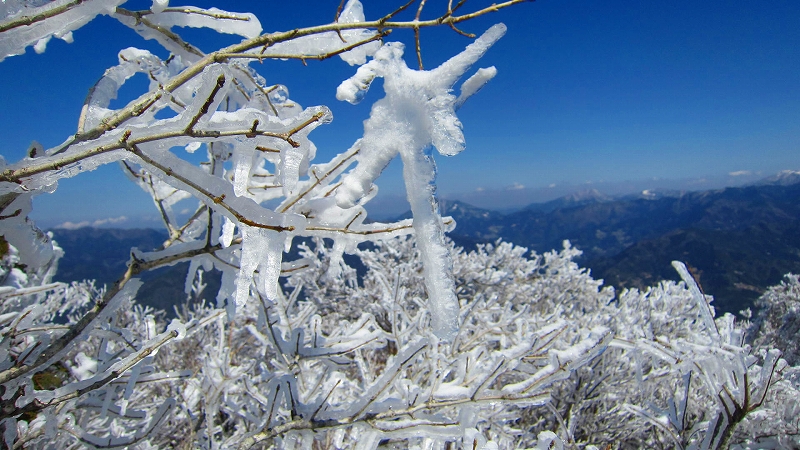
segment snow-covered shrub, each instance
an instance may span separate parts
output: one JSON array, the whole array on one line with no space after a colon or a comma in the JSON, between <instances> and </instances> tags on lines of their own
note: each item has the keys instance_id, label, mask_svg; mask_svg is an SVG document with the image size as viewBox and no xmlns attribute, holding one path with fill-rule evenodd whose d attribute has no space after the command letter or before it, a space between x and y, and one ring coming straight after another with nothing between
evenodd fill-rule
<instances>
[{"instance_id":1,"label":"snow-covered shrub","mask_svg":"<svg viewBox=\"0 0 800 450\"><path fill-rule=\"evenodd\" d=\"M293 441L304 447L334 443L337 448L349 448L364 440L404 448L449 442L461 448L487 444L509 449L543 445L548 432L569 449L612 445L622 448L723 448L729 444L745 448L790 448L797 443L798 371L775 359L775 351L752 354L748 345L736 340L743 329L726 316L715 321L713 336L707 333L703 310L692 292L691 283L665 282L646 291L629 290L616 295L571 261L579 252L567 245L561 252L526 255L525 249L505 243L483 246L471 253L454 249L454 277L460 305L459 333L452 343L435 342L420 346L420 336L432 336L430 315L426 309L422 259L412 239L396 238L356 251L367 272L342 267L335 278L330 276L330 253L335 251L321 241L303 247L308 269L287 274L280 301L242 312L231 324L182 341L163 352L179 358L193 355L184 365L201 374L183 397L183 429L192 428L199 418L216 414L219 420L194 429L206 440L220 439L220 447L257 441L281 447ZM725 404L744 413L726 423ZM569 361L569 353L582 347L583 359ZM258 381L252 378L252 366L263 365ZM565 370L552 371L554 359L562 362ZM514 397L523 386L531 388L524 397ZM204 404L203 393L213 393L214 400ZM772 377L766 390L764 376ZM194 350L177 350L186 344Z\"/></svg>"},{"instance_id":2,"label":"snow-covered shrub","mask_svg":"<svg viewBox=\"0 0 800 450\"><path fill-rule=\"evenodd\" d=\"M797 446L798 373L771 348L774 325L763 330L755 351L744 341L744 329L729 316L714 319L713 309L681 264L682 284L664 283L646 291L614 292L575 264L576 248L525 257L525 250L507 243L482 246L470 254L452 248L443 235L453 221L438 214L432 147L445 156L458 154L466 145L456 111L496 73L494 68L479 69L453 93L453 86L505 32L496 24L457 55L431 71L407 67L402 44L382 42L388 30L457 24L523 0L466 11L465 2L449 2L445 15L420 20L426 1L411 2L376 20L367 20L359 0L343 2L334 24L263 34L256 16L213 9L170 8L166 0L155 0L148 11L123 9L124 1L4 1L0 7L0 57L13 56L29 46L42 53L52 36L70 41L72 32L102 13L165 47L172 55L164 60L149 52L128 47L90 90L75 134L53 149L32 146L28 157L12 165L0 160L0 440L7 447L76 448L472 448L599 448L591 446L686 448ZM58 181L113 162L153 198L170 238L154 252L133 251L127 270L116 284L98 290L90 283L50 283L62 250L28 219L32 197L56 189ZM247 62L268 59L324 59L336 55L359 68L338 87L337 98L353 103L364 100L374 79L382 76L385 96L375 102L362 139L328 162L316 163L311 131L333 119L325 106L302 107L290 99L286 86L268 84ZM185 291L193 299L205 288L203 273L221 271L222 283L214 304L188 303L168 325L157 312L135 305L144 272L189 260ZM377 177L395 155L401 158L414 219L387 224L365 221ZM241 42L208 54L181 39L174 28L202 27L243 37ZM147 74L150 89L122 108L109 106L122 87L135 74ZM197 207L186 221L172 211L177 202L194 199ZM366 271L361 273L343 263L345 253L357 255ZM415 20L397 21L397 16L417 2ZM293 245L301 251L297 259L287 259Z\"/></svg>"},{"instance_id":3,"label":"snow-covered shrub","mask_svg":"<svg viewBox=\"0 0 800 450\"><path fill-rule=\"evenodd\" d=\"M748 331L750 340L755 348L776 348L782 351L784 359L791 365L800 365L800 315L800 276L792 274L787 274L781 283L768 289L756 302L755 307L754 319Z\"/></svg>"},{"instance_id":4,"label":"snow-covered shrub","mask_svg":"<svg viewBox=\"0 0 800 450\"><path fill-rule=\"evenodd\" d=\"M142 375L163 345L221 320L233 323L247 308L263 308L264 324L272 321L269 311L281 299L280 273L304 267L306 260L284 261L284 253L299 236L333 240L329 277L336 277L343 252L353 252L358 243L414 233L426 264L424 310L430 312L431 333L414 340L409 358L431 342L453 340L459 328L450 257L443 237L447 222L440 217L435 197L435 170L430 147L447 156L459 153L466 143L455 111L496 74L495 68L480 69L453 92L456 83L505 32L503 24L493 26L460 53L433 70L412 70L405 65L403 44L382 42L392 28L413 28L418 38L421 27L448 25L458 32L457 23L522 2L517 0L467 11L463 2L449 5L441 16L420 20L426 2L419 2L414 20L396 21L409 3L375 20L367 20L359 0L343 1L332 24L265 34L255 15L188 7L170 8L167 1L155 0L149 10L133 11L121 7L125 0L49 1L8 0L0 8L0 58L17 55L31 45L40 54L53 36L71 42L73 32L99 15L109 15L147 39L154 39L172 54L166 59L133 46L119 51L119 65L109 68L89 91L75 133L62 144L46 150L34 144L26 158L10 165L0 160L0 227L10 253L3 275L12 285L3 293L12 297L3 343L8 350L0 374L4 443L37 436L51 437L62 429L87 445L114 446L143 442L176 401L170 397L161 402L157 413L129 410ZM58 326L46 326L61 295L73 303L66 286L47 284L58 258L58 248L28 220L32 197L55 190L59 181L110 163L118 163L131 179L153 197L170 238L155 252L134 251L126 273L105 291L91 294L92 303L80 312L67 308L73 320ZM361 139L326 163L312 163L317 151L308 134L333 119L325 106L302 107L290 99L286 86L268 84L248 63L268 59L323 59L335 56L359 67L351 78L342 82L336 97L354 103L363 100L373 79L383 77L386 96L375 103ZM197 286L198 268L223 272L217 304L189 322L158 326L144 314L139 320L122 320L130 311L122 307L136 296L142 272L190 260L186 292ZM394 156L402 157L414 219L388 224L366 222L365 206L378 190L373 183ZM242 37L242 41L207 55L173 31L181 27L207 28ZM149 90L123 107L110 106L122 87L137 73L148 76ZM39 389L33 378L60 364L74 372L52 389ZM70 416L76 398L90 403L106 428L98 434L91 418ZM199 202L191 218L179 221L172 206L189 197ZM298 344L302 328L284 322L285 342ZM234 386L226 372L211 380L223 380L221 393ZM44 430L40 433L17 423L23 416ZM287 351L275 333L275 344L281 355ZM207 156L201 164L190 155L199 151ZM214 394L203 400L216 409ZM126 423L127 419L141 419L139 426ZM213 430L216 416L206 419ZM360 338L345 335L344 342Z\"/></svg>"}]
</instances>

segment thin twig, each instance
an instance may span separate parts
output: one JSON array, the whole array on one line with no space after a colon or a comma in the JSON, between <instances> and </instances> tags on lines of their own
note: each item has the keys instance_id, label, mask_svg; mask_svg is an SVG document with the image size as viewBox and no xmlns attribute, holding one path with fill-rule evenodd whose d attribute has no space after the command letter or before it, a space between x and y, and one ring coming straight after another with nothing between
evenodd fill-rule
<instances>
[{"instance_id":1,"label":"thin twig","mask_svg":"<svg viewBox=\"0 0 800 450\"><path fill-rule=\"evenodd\" d=\"M415 46L417 58L419 66L419 70L424 70L421 52L420 31L419 27L415 27L414 30ZM426 0L421 0L420 4L415 17L415 21L419 21L424 7L426 3Z\"/></svg>"},{"instance_id":2,"label":"thin twig","mask_svg":"<svg viewBox=\"0 0 800 450\"><path fill-rule=\"evenodd\" d=\"M311 60L325 60L349 51L361 46L372 42L379 41L390 34L392 30L384 30L371 37L346 46L334 51L319 55L276 54L260 53L221 53L218 57L218 62L223 62L232 59L256 59L260 61L264 59L298 59L302 61Z\"/></svg>"},{"instance_id":3,"label":"thin twig","mask_svg":"<svg viewBox=\"0 0 800 450\"><path fill-rule=\"evenodd\" d=\"M51 9L48 9L36 14L27 16L19 16L5 23L0 23L0 33L23 26L29 26L53 17L68 11L87 1L85 0L75 0L73 1Z\"/></svg>"}]
</instances>

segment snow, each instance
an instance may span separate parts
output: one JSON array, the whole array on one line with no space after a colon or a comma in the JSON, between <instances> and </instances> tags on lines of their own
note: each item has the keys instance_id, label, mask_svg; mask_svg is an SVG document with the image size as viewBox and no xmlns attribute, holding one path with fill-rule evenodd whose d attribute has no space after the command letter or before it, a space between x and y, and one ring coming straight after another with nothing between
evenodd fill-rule
<instances>
[{"instance_id":1,"label":"snow","mask_svg":"<svg viewBox=\"0 0 800 450\"><path fill-rule=\"evenodd\" d=\"M97 360L88 356L84 353L80 351L74 358L76 365L71 366L70 369L71 373L79 380L86 380L93 376L97 371Z\"/></svg>"},{"instance_id":2,"label":"snow","mask_svg":"<svg viewBox=\"0 0 800 450\"><path fill-rule=\"evenodd\" d=\"M167 329L168 332L173 332L177 333L176 340L181 340L185 337L187 332L186 327L184 323L177 319L173 319L168 326Z\"/></svg>"},{"instance_id":3,"label":"snow","mask_svg":"<svg viewBox=\"0 0 800 450\"><path fill-rule=\"evenodd\" d=\"M169 0L153 0L153 3L151 7L151 11L155 13L161 13L167 6L168 8Z\"/></svg>"},{"instance_id":4,"label":"snow","mask_svg":"<svg viewBox=\"0 0 800 450\"><path fill-rule=\"evenodd\" d=\"M490 80L496 76L497 70L494 66L487 68L482 68L464 82L461 87L461 93L456 101L456 109L460 107L465 101L485 86Z\"/></svg>"},{"instance_id":5,"label":"snow","mask_svg":"<svg viewBox=\"0 0 800 450\"><path fill-rule=\"evenodd\" d=\"M442 383L434 393L433 397L438 400L451 400L469 398L474 388L466 386L463 386L457 383Z\"/></svg>"},{"instance_id":6,"label":"snow","mask_svg":"<svg viewBox=\"0 0 800 450\"><path fill-rule=\"evenodd\" d=\"M706 327L707 332L714 342L719 344L720 338L718 330L713 318L714 312L713 308L708 302L705 295L701 291L694 278L689 271L685 264L679 261L673 261L672 265L677 271L691 293L696 305Z\"/></svg>"},{"instance_id":7,"label":"snow","mask_svg":"<svg viewBox=\"0 0 800 450\"><path fill-rule=\"evenodd\" d=\"M549 431L545 431L538 434L538 440L536 448L538 450L564 450L564 444L562 440L553 432Z\"/></svg>"},{"instance_id":8,"label":"snow","mask_svg":"<svg viewBox=\"0 0 800 450\"><path fill-rule=\"evenodd\" d=\"M342 208L350 208L374 189L373 183L393 158L399 154L403 161L406 190L414 217L413 225L423 259L431 315L436 335L445 340L454 339L458 325L459 306L451 273L452 262L444 241L443 225L435 194L436 167L429 149L433 145L441 155L451 156L459 153L466 147L460 121L455 114L457 99L450 93L454 84L505 32L505 25L499 24L492 27L463 51L433 70L421 71L410 69L403 60L404 46L400 43L387 43L376 52L373 60L359 68L354 76L342 82L337 90L337 98L354 104L364 98L372 80L377 77L384 78L385 97L375 103L364 125L364 136L361 140L357 166L345 176L336 193L337 204ZM468 80L462 90L464 100L474 93L494 75L494 70L483 70Z\"/></svg>"}]
</instances>

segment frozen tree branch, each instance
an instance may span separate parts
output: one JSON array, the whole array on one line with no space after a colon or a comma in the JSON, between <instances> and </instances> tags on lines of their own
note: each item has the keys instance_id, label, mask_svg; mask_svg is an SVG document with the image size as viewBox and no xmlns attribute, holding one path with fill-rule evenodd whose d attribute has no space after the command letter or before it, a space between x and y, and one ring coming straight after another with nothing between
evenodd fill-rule
<instances>
[{"instance_id":1,"label":"frozen tree branch","mask_svg":"<svg viewBox=\"0 0 800 450\"><path fill-rule=\"evenodd\" d=\"M31 45L42 52L51 36L71 40L71 31L103 13L147 39L155 39L172 55L164 60L147 51L127 47L87 94L74 136L47 152L35 144L24 160L0 168L0 433L5 446L200 448L376 448L380 445L415 448L704 448L799 445L800 373L768 345L749 346L743 326L730 316L714 317L713 306L683 265L675 263L684 283L663 283L645 292L606 289L572 261L580 253L566 242L563 250L538 255L502 242L469 252L455 248L443 235L456 224L438 212L433 147L442 155L458 155L466 146L457 111L498 72L494 67L478 69L453 93L456 84L505 32L499 23L439 67L423 70L422 31L443 25L464 36L461 23L524 2L513 0L467 11L468 0L447 1L445 13L427 20L433 1L404 1L376 20L367 20L359 0L341 1L333 23L265 34L255 15L189 7L170 7L167 0L154 0L150 10L131 11L113 2L56 0L36 7L17 0L6 3L0 25L0 56L10 56ZM108 288L51 282L62 249L28 219L34 195L53 190L59 181L113 162L151 197L169 235L158 251L133 251L125 274ZM326 106L300 107L281 84L270 84L248 64L266 59L324 60L336 56L358 68L337 89L337 98L353 103L365 100L372 82L382 76L385 96L375 102L361 138L325 163L313 163L318 151L309 135L332 118ZM160 313L137 304L135 297L146 272L188 261L184 289L188 302L176 310L180 318L167 325ZM368 220L368 204L377 193L376 181L391 159L400 157L413 218L385 224ZM199 27L242 37L243 41L206 54L177 34L176 27ZM148 78L149 90L118 109L110 106L126 82L137 75ZM413 32L417 71L406 65L402 43L385 42L393 30ZM211 274L219 277L220 287L204 302ZM764 336L774 336L776 325L762 322ZM359 259L359 271L344 262Z\"/></svg>"}]
</instances>

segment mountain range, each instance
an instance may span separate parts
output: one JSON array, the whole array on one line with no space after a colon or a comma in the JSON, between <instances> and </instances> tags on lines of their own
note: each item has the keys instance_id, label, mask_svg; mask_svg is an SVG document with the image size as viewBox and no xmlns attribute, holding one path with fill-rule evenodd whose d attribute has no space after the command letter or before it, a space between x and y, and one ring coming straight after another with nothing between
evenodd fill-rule
<instances>
[{"instance_id":1,"label":"mountain range","mask_svg":"<svg viewBox=\"0 0 800 450\"><path fill-rule=\"evenodd\" d=\"M633 287L643 289L661 280L679 278L670 265L671 260L681 260L689 266L705 292L714 296L717 311L736 313L749 306L767 287L778 283L786 272L800 273L800 172L784 172L750 186L696 192L650 191L624 197L611 197L594 190L588 190L505 214L456 201L443 201L440 206L443 215L453 216L458 226L449 235L457 244L469 250L477 244L505 240L539 253L561 248L565 239L583 252L577 263L592 270L592 275L618 288ZM53 229L55 240L66 250L55 279L65 281L94 278L101 284L114 282L124 271L131 247L150 250L158 247L167 237L163 232L149 229L130 230L82 228L77 230ZM181 302L184 297L182 279L188 267L177 265L148 276L152 281L141 294L147 303L157 307ZM210 276L208 292L214 292L215 278Z\"/></svg>"},{"instance_id":2,"label":"mountain range","mask_svg":"<svg viewBox=\"0 0 800 450\"><path fill-rule=\"evenodd\" d=\"M586 191L545 203L531 205L519 211L504 214L472 207L462 202L442 202L442 211L456 220L457 226L450 235L456 242L469 247L475 243L489 242L499 239L521 245L539 253L561 248L564 239L584 252L577 263L592 270L593 276L619 288L632 287L643 289L665 279L679 279L669 262L680 259L689 266L707 294L715 295L717 310L735 313L751 305L764 289L781 281L783 274L800 272L800 172L787 172L750 186L698 192L645 192L632 196L612 198L595 191Z\"/></svg>"}]
</instances>

